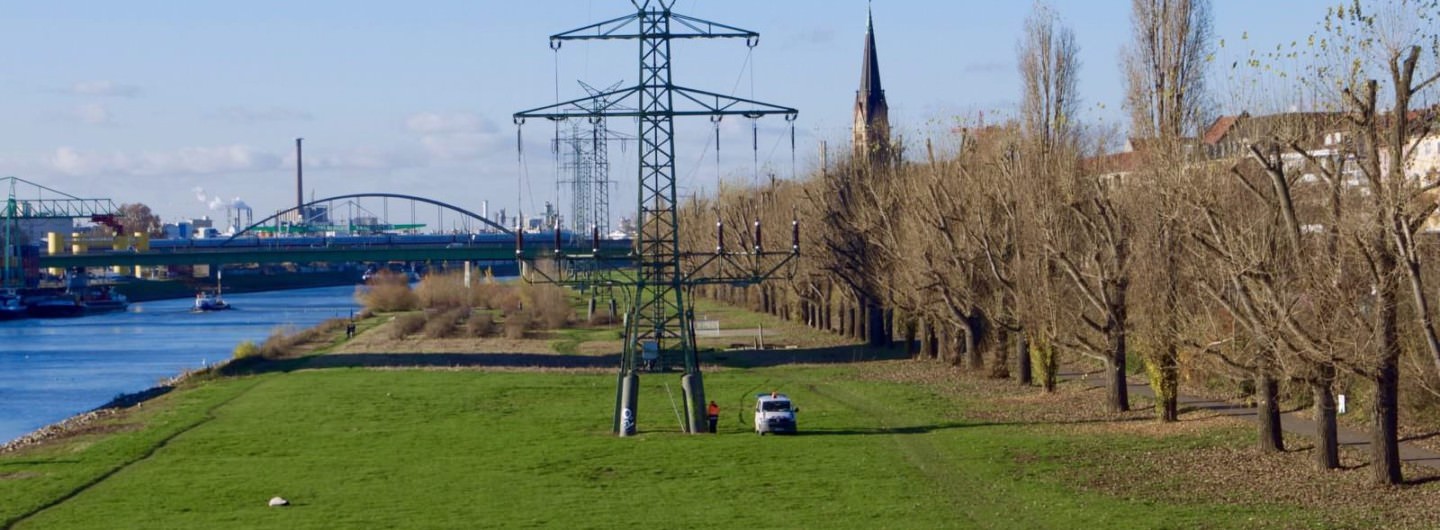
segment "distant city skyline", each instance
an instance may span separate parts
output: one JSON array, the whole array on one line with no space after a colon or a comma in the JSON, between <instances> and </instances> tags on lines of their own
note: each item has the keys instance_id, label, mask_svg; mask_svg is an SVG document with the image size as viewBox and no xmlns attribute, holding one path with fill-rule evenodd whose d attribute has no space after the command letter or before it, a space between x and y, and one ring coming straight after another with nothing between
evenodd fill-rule
<instances>
[{"instance_id":1,"label":"distant city skyline","mask_svg":"<svg viewBox=\"0 0 1440 530\"><path fill-rule=\"evenodd\" d=\"M488 199L491 211L537 213L548 200L568 212L565 190L556 191L556 160L548 148L555 126L532 122L523 126L524 156L518 155L512 113L582 95L577 79L598 86L636 82L635 44L614 42L570 43L555 54L546 36L634 11L628 1L562 0L516 3L439 0L401 4L373 1L289 3L261 0L234 6L142 0L123 3L81 0L8 5L0 25L0 107L0 175L24 178L74 195L148 204L167 221L223 213L223 204L239 199L254 207L257 219L294 204L294 138L305 137L305 194L320 197L362 192L406 193L438 199L475 211ZM758 31L763 37L753 51L739 41L678 42L673 57L676 83L799 108L793 173L803 174L818 165L820 141L828 142L833 157L848 153L853 100L859 81L867 3L861 0L784 2L680 0L676 12ZM886 1L873 3L879 60L895 134L910 141L943 134L959 122L1012 114L1020 92L1014 52L1030 2ZM791 177L790 132L782 119L761 120L754 139L748 119L723 121L718 168L710 122L700 118L678 124L677 175L682 194L714 191L718 177L745 184L766 173ZM1219 111L1237 112L1245 107L1225 95L1227 70L1250 51L1304 40L1324 15L1326 2L1214 0L1215 36L1228 44L1217 50L1211 73ZM1084 120L1123 126L1118 52L1128 37L1130 1L1052 1L1081 44ZM612 147L612 211L616 218L634 210L634 147ZM611 123L610 129L632 130L629 123Z\"/></svg>"}]
</instances>

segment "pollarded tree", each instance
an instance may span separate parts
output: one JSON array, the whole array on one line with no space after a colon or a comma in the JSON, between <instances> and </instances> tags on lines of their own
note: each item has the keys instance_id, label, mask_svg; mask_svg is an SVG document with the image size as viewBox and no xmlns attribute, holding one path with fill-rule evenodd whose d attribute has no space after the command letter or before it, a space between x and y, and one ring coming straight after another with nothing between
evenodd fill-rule
<instances>
[{"instance_id":1,"label":"pollarded tree","mask_svg":"<svg viewBox=\"0 0 1440 530\"><path fill-rule=\"evenodd\" d=\"M1055 292L1053 271L1044 241L1044 225L1055 221L1055 178L1062 161L1074 158L1078 96L1079 49L1072 29L1063 25L1057 13L1048 5L1037 1L1028 17L1016 52L1023 84L1019 137L1010 156L996 164L1003 178L993 188L991 203L1000 211L1001 230L985 230L981 241L993 280L1001 291L999 308L992 312L1014 335L1020 384L1031 384L1031 336L1046 354L1043 378L1047 390L1054 387L1054 357L1048 346L1054 343L1053 299L1026 295Z\"/></svg>"},{"instance_id":2,"label":"pollarded tree","mask_svg":"<svg viewBox=\"0 0 1440 530\"><path fill-rule=\"evenodd\" d=\"M1181 256L1184 225L1188 218L1182 211L1184 186L1195 178L1194 150L1190 148L1208 107L1205 91L1205 66L1211 43L1211 20L1208 0L1132 0L1132 40L1122 56L1126 88L1126 107L1131 116L1131 138L1142 161L1141 170L1126 183L1135 187L1133 210L1137 216L1136 263L1135 273L1141 306L1139 327L1146 346L1142 350L1157 399L1157 416L1163 422L1177 421L1180 334L1186 298L1180 293L1187 281Z\"/></svg>"},{"instance_id":3,"label":"pollarded tree","mask_svg":"<svg viewBox=\"0 0 1440 530\"><path fill-rule=\"evenodd\" d=\"M1312 79L1321 82L1336 80L1335 102L1349 123L1337 133L1354 155L1343 162L1341 174L1367 191L1355 205L1353 237L1341 241L1355 247L1354 254L1364 257L1370 292L1354 305L1367 309L1362 316L1369 332L1362 354L1348 360L1345 366L1370 380L1376 389L1372 409L1372 467L1377 483L1398 484L1402 479L1398 449L1398 399L1402 332L1414 333L1440 371L1440 340L1422 272L1422 259L1416 236L1438 207L1432 193L1440 184L1408 174L1418 141L1433 132L1435 118L1427 112L1415 112L1411 106L1440 81L1440 73L1433 70L1440 61L1440 2L1433 0L1395 0L1371 4L1358 1L1331 9L1315 42L1324 61L1314 69ZM1407 285L1411 319L1402 322L1400 305Z\"/></svg>"}]
</instances>

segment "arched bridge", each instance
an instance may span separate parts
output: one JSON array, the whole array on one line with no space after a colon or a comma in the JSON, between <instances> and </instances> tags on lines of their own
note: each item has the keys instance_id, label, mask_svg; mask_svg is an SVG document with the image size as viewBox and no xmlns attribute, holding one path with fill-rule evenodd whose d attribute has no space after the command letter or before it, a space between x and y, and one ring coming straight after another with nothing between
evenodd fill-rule
<instances>
[{"instance_id":1,"label":"arched bridge","mask_svg":"<svg viewBox=\"0 0 1440 530\"><path fill-rule=\"evenodd\" d=\"M336 196L316 200L283 210L250 225L230 237L223 246L262 227L275 223L281 218L289 214L300 214L308 209L319 205L354 199L374 198L383 199L397 199L430 204L459 213L467 217L478 221L502 233L513 234L513 230L466 209L440 201L417 196L388 193L360 193Z\"/></svg>"},{"instance_id":2,"label":"arched bridge","mask_svg":"<svg viewBox=\"0 0 1440 530\"><path fill-rule=\"evenodd\" d=\"M229 238L153 240L149 250L95 250L81 254L41 255L38 266L44 268L131 266L266 264L282 263L404 261L418 262L515 260L517 238L514 231L466 209L433 199L394 193L359 193L318 199L277 213L252 224ZM400 235L386 234L339 236L259 237L253 234L264 226L278 225L282 218L322 204L366 198L406 200L438 206L479 222L492 230L482 233ZM558 249L565 253L590 254L594 246L588 234L565 234ZM547 235L523 238L524 254L555 253L555 239ZM621 257L630 252L630 240L607 240L601 242L599 254Z\"/></svg>"}]
</instances>

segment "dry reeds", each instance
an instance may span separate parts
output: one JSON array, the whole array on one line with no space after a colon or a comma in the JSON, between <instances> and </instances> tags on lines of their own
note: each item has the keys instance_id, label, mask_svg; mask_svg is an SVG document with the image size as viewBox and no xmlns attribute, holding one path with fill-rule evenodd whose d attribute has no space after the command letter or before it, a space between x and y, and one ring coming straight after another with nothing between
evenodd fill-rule
<instances>
[{"instance_id":1,"label":"dry reeds","mask_svg":"<svg viewBox=\"0 0 1440 530\"><path fill-rule=\"evenodd\" d=\"M494 325L494 318L492 313L482 311L471 314L466 323L467 330L470 336L478 338L486 337L493 333Z\"/></svg>"},{"instance_id":2,"label":"dry reeds","mask_svg":"<svg viewBox=\"0 0 1440 530\"><path fill-rule=\"evenodd\" d=\"M457 307L444 311L429 314L423 328L423 333L426 338L438 339L454 337L469 309L461 307Z\"/></svg>"},{"instance_id":3,"label":"dry reeds","mask_svg":"<svg viewBox=\"0 0 1440 530\"><path fill-rule=\"evenodd\" d=\"M357 290L356 296L360 303L365 306L365 311L376 312L392 312L413 310L420 306L420 298L410 289L407 276L387 271L382 271L367 282L365 289Z\"/></svg>"},{"instance_id":4,"label":"dry reeds","mask_svg":"<svg viewBox=\"0 0 1440 530\"><path fill-rule=\"evenodd\" d=\"M425 315L421 313L408 313L394 317L389 332L390 339L403 339L420 331L425 327L426 321Z\"/></svg>"}]
</instances>

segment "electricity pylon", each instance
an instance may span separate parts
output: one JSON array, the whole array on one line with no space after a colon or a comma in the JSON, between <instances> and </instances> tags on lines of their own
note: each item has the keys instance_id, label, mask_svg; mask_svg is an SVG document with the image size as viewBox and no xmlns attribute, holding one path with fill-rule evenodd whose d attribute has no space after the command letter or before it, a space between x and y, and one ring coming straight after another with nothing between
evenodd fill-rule
<instances>
[{"instance_id":1,"label":"electricity pylon","mask_svg":"<svg viewBox=\"0 0 1440 530\"><path fill-rule=\"evenodd\" d=\"M792 123L799 110L680 86L672 83L671 41L679 39L743 38L751 48L758 44L757 32L673 13L674 0L631 0L636 13L550 36L551 47L557 51L566 40L639 40L639 84L514 114L517 125L529 118L563 119L632 117L638 119L639 188L636 237L629 261L634 274L626 278L618 273L606 281L629 288L632 297L625 324L625 341L617 385L614 431L623 437L634 433L640 371L663 371L672 366L683 367L682 385L688 432L697 433L705 431L705 400L690 306L685 302L692 286L709 283L753 284L774 273L798 253L798 240L788 252L765 252L756 237L753 251L726 252L722 234L713 254L686 253L679 246L674 150L674 118L678 116L744 116L750 118L781 114ZM602 259L598 242L593 256L564 256L558 247L554 253L556 278L563 284L568 263ZM517 246L517 257L529 261L541 255L527 255L522 243Z\"/></svg>"},{"instance_id":2,"label":"electricity pylon","mask_svg":"<svg viewBox=\"0 0 1440 530\"><path fill-rule=\"evenodd\" d=\"M622 143L634 140L632 136L608 129L605 119L592 117L586 123L575 121L567 133L560 133L554 141L553 149L563 160L560 168L562 172L569 175L569 180L561 180L556 184L570 184L572 207L568 225L577 233L583 233L593 228L604 234L609 234L610 198L609 187L615 182L610 179L610 166L608 156L609 141L614 140ZM598 96L619 87L619 82L606 89L597 89L581 81L580 85L592 96ZM606 100L602 97L592 101L593 106L602 107L606 105Z\"/></svg>"}]
</instances>

